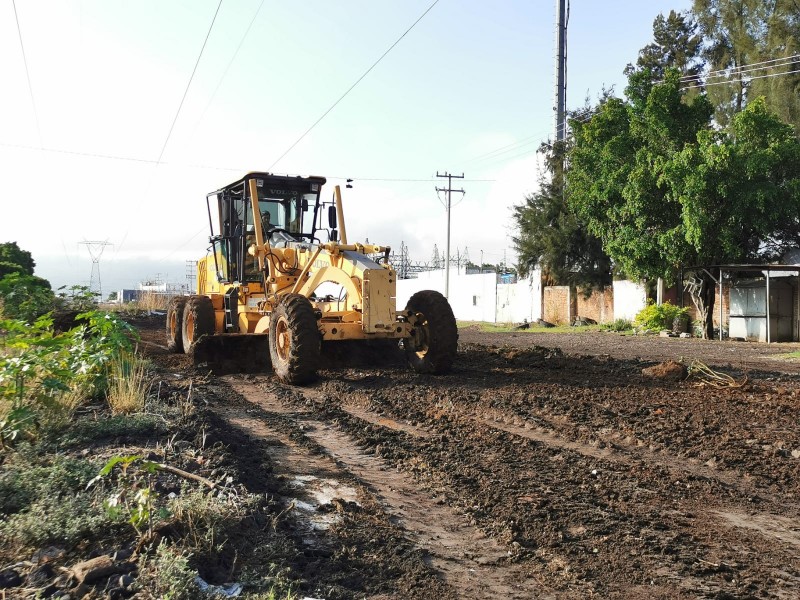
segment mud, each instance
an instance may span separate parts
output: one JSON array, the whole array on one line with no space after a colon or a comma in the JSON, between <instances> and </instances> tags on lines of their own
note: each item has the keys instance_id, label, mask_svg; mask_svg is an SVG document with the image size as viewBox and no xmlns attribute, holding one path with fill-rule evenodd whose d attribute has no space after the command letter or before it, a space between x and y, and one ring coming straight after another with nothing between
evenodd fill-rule
<instances>
[{"instance_id":1,"label":"mud","mask_svg":"<svg viewBox=\"0 0 800 600\"><path fill-rule=\"evenodd\" d=\"M612 334L490 334L462 330L458 358L452 374L437 377L414 374L395 361L382 365L338 361L307 388L294 388L278 383L271 374L211 376L204 396L216 418L213 430L241 456L244 484L278 497L289 512L304 549L293 564L309 596L332 598L800 598L800 430L797 419L800 388L797 364L774 356L796 349L756 344L656 338L625 338ZM643 376L642 369L669 360L699 360L729 374L743 386L713 386L691 377L675 380ZM166 369L191 371L191 360L161 349L163 323L140 322L150 357Z\"/></svg>"}]
</instances>

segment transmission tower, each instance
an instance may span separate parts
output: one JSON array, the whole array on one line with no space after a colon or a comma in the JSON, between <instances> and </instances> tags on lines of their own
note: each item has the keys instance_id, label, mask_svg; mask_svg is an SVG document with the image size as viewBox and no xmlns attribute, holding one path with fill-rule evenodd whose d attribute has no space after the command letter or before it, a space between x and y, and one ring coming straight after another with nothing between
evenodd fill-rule
<instances>
[{"instance_id":1,"label":"transmission tower","mask_svg":"<svg viewBox=\"0 0 800 600\"><path fill-rule=\"evenodd\" d=\"M92 261L92 267L89 286L89 291L96 294L98 301L102 301L102 289L100 275L100 259L104 251L106 246L113 245L106 241L84 241L79 243L86 246Z\"/></svg>"},{"instance_id":2,"label":"transmission tower","mask_svg":"<svg viewBox=\"0 0 800 600\"><path fill-rule=\"evenodd\" d=\"M441 268L441 261L438 247L435 243L432 258L432 265L435 270Z\"/></svg>"},{"instance_id":3,"label":"transmission tower","mask_svg":"<svg viewBox=\"0 0 800 600\"><path fill-rule=\"evenodd\" d=\"M194 293L195 287L195 283L197 268L198 261L186 260L186 277L188 285L187 285L189 293Z\"/></svg>"}]
</instances>

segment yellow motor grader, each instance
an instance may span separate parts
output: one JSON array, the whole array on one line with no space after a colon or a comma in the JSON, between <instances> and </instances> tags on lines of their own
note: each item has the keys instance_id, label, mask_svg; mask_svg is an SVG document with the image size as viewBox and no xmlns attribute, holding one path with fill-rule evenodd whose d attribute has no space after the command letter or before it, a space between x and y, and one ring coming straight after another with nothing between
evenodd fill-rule
<instances>
[{"instance_id":1,"label":"yellow motor grader","mask_svg":"<svg viewBox=\"0 0 800 600\"><path fill-rule=\"evenodd\" d=\"M318 369L327 365L321 342L387 340L402 343L409 365L419 373L441 373L450 370L455 356L458 336L453 311L444 296L434 290L419 291L410 298L404 311L396 309L396 273L388 261L391 248L370 244L348 243L339 186L335 187L332 201L321 201L324 177L295 177L252 172L241 179L207 195L210 241L209 253L197 263L197 294L173 298L168 308L166 329L168 349L193 355L196 362L252 364L268 357L279 380L298 385L313 380Z\"/></svg>"}]
</instances>

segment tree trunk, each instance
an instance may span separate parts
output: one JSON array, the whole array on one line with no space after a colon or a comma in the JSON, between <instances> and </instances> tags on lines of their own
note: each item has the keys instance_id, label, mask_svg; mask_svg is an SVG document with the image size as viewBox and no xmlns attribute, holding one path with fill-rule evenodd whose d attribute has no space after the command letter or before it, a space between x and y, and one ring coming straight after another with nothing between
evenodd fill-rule
<instances>
[{"instance_id":1,"label":"tree trunk","mask_svg":"<svg viewBox=\"0 0 800 600\"><path fill-rule=\"evenodd\" d=\"M714 334L713 319L713 311L715 300L716 281L707 271L702 271L685 281L686 288L689 292L698 314L698 319L702 324L702 331L703 339L713 339Z\"/></svg>"}]
</instances>

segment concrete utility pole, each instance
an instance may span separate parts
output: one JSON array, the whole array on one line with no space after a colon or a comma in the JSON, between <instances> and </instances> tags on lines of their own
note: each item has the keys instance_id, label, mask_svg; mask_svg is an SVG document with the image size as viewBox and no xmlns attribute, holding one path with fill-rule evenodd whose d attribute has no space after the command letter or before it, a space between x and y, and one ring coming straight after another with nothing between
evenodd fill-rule
<instances>
[{"instance_id":1,"label":"concrete utility pole","mask_svg":"<svg viewBox=\"0 0 800 600\"><path fill-rule=\"evenodd\" d=\"M447 173L441 174L437 171L436 176L442 178L448 178L448 184L447 189L436 187L437 192L447 192L446 208L447 214L447 232L445 258L445 297L449 299L449 281L450 259L450 224L451 202L451 193L454 191L463 194L466 192L462 189L458 190L452 190L452 178L463 179L464 175L463 173L459 176Z\"/></svg>"},{"instance_id":2,"label":"concrete utility pole","mask_svg":"<svg viewBox=\"0 0 800 600\"><path fill-rule=\"evenodd\" d=\"M557 23L556 30L555 95L555 104L554 108L555 114L555 141L564 142L566 135L566 75L567 41L568 0L556 0L556 7Z\"/></svg>"}]
</instances>

